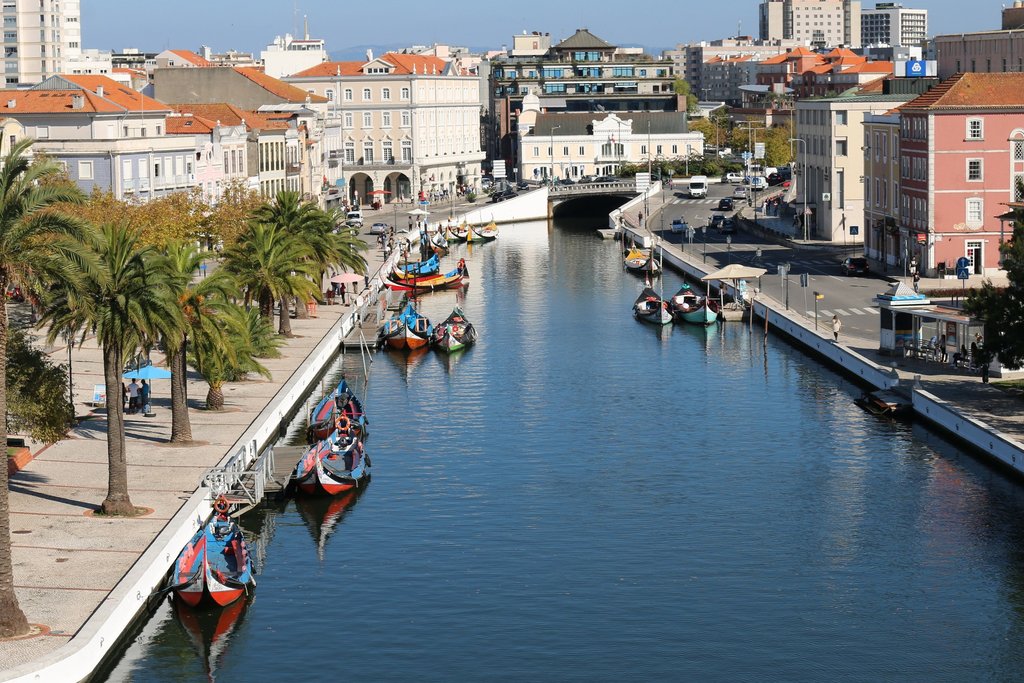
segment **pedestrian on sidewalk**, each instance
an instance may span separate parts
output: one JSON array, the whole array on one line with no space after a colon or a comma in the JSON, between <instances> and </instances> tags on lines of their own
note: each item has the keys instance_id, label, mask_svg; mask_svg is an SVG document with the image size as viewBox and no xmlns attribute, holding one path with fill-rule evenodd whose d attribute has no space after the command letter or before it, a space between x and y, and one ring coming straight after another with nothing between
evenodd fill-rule
<instances>
[{"instance_id":1,"label":"pedestrian on sidewalk","mask_svg":"<svg viewBox=\"0 0 1024 683\"><path fill-rule=\"evenodd\" d=\"M347 305L346 296L346 287L345 283L340 283L339 290L342 305Z\"/></svg>"},{"instance_id":2,"label":"pedestrian on sidewalk","mask_svg":"<svg viewBox=\"0 0 1024 683\"><path fill-rule=\"evenodd\" d=\"M129 400L128 403L128 414L134 414L138 410L139 388L136 378L132 380L128 387Z\"/></svg>"},{"instance_id":3,"label":"pedestrian on sidewalk","mask_svg":"<svg viewBox=\"0 0 1024 683\"><path fill-rule=\"evenodd\" d=\"M913 274L913 285L915 293L920 293L920 281L921 277L919 272L916 269Z\"/></svg>"},{"instance_id":4,"label":"pedestrian on sidewalk","mask_svg":"<svg viewBox=\"0 0 1024 683\"><path fill-rule=\"evenodd\" d=\"M834 314L832 318L832 329L834 336L834 341L838 342L838 336L841 330L842 326L842 322L839 318L837 314Z\"/></svg>"},{"instance_id":5,"label":"pedestrian on sidewalk","mask_svg":"<svg viewBox=\"0 0 1024 683\"><path fill-rule=\"evenodd\" d=\"M142 380L139 390L139 401L140 409L143 413L147 412L147 408L149 408L151 389L146 380Z\"/></svg>"},{"instance_id":6,"label":"pedestrian on sidewalk","mask_svg":"<svg viewBox=\"0 0 1024 683\"><path fill-rule=\"evenodd\" d=\"M940 360L942 363L946 363L948 358L947 343L947 336L944 334L940 336L939 343L939 348Z\"/></svg>"}]
</instances>

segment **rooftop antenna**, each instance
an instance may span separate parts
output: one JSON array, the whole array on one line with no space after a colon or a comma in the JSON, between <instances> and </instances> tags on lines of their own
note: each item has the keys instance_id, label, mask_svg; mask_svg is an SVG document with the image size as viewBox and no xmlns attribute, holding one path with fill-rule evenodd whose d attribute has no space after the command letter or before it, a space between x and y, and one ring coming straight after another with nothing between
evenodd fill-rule
<instances>
[{"instance_id":1,"label":"rooftop antenna","mask_svg":"<svg viewBox=\"0 0 1024 683\"><path fill-rule=\"evenodd\" d=\"M293 0L293 35L298 35L298 7L297 0Z\"/></svg>"},{"instance_id":2,"label":"rooftop antenna","mask_svg":"<svg viewBox=\"0 0 1024 683\"><path fill-rule=\"evenodd\" d=\"M738 38L743 35L742 30L742 19L740 19L739 21L738 19L737 34L737 38Z\"/></svg>"},{"instance_id":3,"label":"rooftop antenna","mask_svg":"<svg viewBox=\"0 0 1024 683\"><path fill-rule=\"evenodd\" d=\"M310 36L309 32L308 15L304 15L304 40L308 41Z\"/></svg>"}]
</instances>

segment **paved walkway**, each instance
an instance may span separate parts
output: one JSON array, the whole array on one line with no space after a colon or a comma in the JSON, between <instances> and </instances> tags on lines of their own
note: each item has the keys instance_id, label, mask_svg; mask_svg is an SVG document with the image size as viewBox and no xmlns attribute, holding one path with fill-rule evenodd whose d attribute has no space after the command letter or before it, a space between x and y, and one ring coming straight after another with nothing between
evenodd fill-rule
<instances>
[{"instance_id":1,"label":"paved walkway","mask_svg":"<svg viewBox=\"0 0 1024 683\"><path fill-rule=\"evenodd\" d=\"M291 320L295 336L281 349L281 358L262 360L272 374L272 380L257 379L225 385L225 411L207 412L202 407L208 386L194 373L189 373L190 416L195 443L187 447L170 445L170 382L153 382L152 404L156 416L126 415L126 436L130 492L134 505L152 509L152 513L131 520L92 517L107 491L106 410L91 408L93 384L104 384L101 351L93 341L71 351L76 414L84 417L68 438L50 446L34 445L35 459L10 479L10 499L14 573L19 602L30 622L47 626L50 633L28 639L0 642L0 680L5 680L4 671L50 653L67 643L195 490L205 471L217 464L303 361L350 307L339 305L320 306L317 318ZM381 253L374 248L367 252L371 274L381 265ZM67 363L66 346L48 350L56 362ZM154 353L154 364L163 365L163 357Z\"/></svg>"}]
</instances>

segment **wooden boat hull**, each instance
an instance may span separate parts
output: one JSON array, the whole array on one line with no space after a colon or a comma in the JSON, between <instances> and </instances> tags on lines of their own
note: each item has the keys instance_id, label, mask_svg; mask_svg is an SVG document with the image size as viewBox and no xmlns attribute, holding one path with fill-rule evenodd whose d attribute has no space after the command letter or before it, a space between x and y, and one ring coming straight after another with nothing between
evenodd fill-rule
<instances>
[{"instance_id":1,"label":"wooden boat hull","mask_svg":"<svg viewBox=\"0 0 1024 683\"><path fill-rule=\"evenodd\" d=\"M349 397L342 410L358 437L364 440L368 434L368 422L361 402L349 389L346 381L342 380L336 388L322 399L311 411L307 431L307 441L311 443L326 439L335 429L335 419L337 415L337 397L343 394Z\"/></svg>"},{"instance_id":2,"label":"wooden boat hull","mask_svg":"<svg viewBox=\"0 0 1024 683\"><path fill-rule=\"evenodd\" d=\"M666 301L662 300L654 290L648 285L633 304L633 313L636 318L644 322L661 326L672 322L672 314Z\"/></svg>"},{"instance_id":3,"label":"wooden boat hull","mask_svg":"<svg viewBox=\"0 0 1024 683\"><path fill-rule=\"evenodd\" d=\"M353 440L344 449L337 451L331 447L338 442L335 433L331 438L313 446L305 452L296 467L294 475L296 486L300 492L306 495L337 495L357 488L363 480L370 476L370 462L363 452L361 442Z\"/></svg>"},{"instance_id":4,"label":"wooden boat hull","mask_svg":"<svg viewBox=\"0 0 1024 683\"><path fill-rule=\"evenodd\" d=\"M216 518L199 530L181 552L175 564L171 580L172 589L179 600L192 607L207 605L224 607L238 600L255 581L252 572L251 561L240 530L235 523L224 518Z\"/></svg>"},{"instance_id":5,"label":"wooden boat hull","mask_svg":"<svg viewBox=\"0 0 1024 683\"><path fill-rule=\"evenodd\" d=\"M393 291L400 291L418 293L426 293L436 291L441 291L451 289L456 289L463 286L463 277L461 274L451 275L437 276L430 278L422 278L415 282L404 281L400 282L386 281L385 285Z\"/></svg>"},{"instance_id":6,"label":"wooden boat hull","mask_svg":"<svg viewBox=\"0 0 1024 683\"><path fill-rule=\"evenodd\" d=\"M433 333L433 328L425 317L420 315L411 303L406 305L402 312L385 322L379 334L378 341L384 345L394 349L414 349L423 347L428 343Z\"/></svg>"},{"instance_id":7,"label":"wooden boat hull","mask_svg":"<svg viewBox=\"0 0 1024 683\"><path fill-rule=\"evenodd\" d=\"M666 325L672 323L673 319L672 314L664 307L659 311L647 311L634 307L634 314L636 318L645 322L656 325Z\"/></svg>"},{"instance_id":8,"label":"wooden boat hull","mask_svg":"<svg viewBox=\"0 0 1024 683\"><path fill-rule=\"evenodd\" d=\"M718 312L713 310L705 304L698 309L686 311L677 310L674 315L686 323L704 326L709 326L716 323L718 319Z\"/></svg>"},{"instance_id":9,"label":"wooden boat hull","mask_svg":"<svg viewBox=\"0 0 1024 683\"><path fill-rule=\"evenodd\" d=\"M435 275L440 272L440 259L436 254L430 258L424 261L396 266L393 275L394 278L401 279L414 278L426 276Z\"/></svg>"}]
</instances>

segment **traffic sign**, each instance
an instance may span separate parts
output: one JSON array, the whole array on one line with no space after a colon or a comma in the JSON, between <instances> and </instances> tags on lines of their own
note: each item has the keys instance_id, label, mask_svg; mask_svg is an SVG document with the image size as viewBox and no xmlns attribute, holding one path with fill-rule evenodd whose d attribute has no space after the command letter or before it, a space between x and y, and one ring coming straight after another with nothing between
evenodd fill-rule
<instances>
[{"instance_id":1,"label":"traffic sign","mask_svg":"<svg viewBox=\"0 0 1024 683\"><path fill-rule=\"evenodd\" d=\"M639 192L645 192L649 189L651 182L651 174L646 172L636 173L636 190Z\"/></svg>"},{"instance_id":2,"label":"traffic sign","mask_svg":"<svg viewBox=\"0 0 1024 683\"><path fill-rule=\"evenodd\" d=\"M800 287L809 287L809 273L800 273Z\"/></svg>"},{"instance_id":3,"label":"traffic sign","mask_svg":"<svg viewBox=\"0 0 1024 683\"><path fill-rule=\"evenodd\" d=\"M765 159L765 143L761 142L757 142L754 146L754 158L759 159Z\"/></svg>"},{"instance_id":4,"label":"traffic sign","mask_svg":"<svg viewBox=\"0 0 1024 683\"><path fill-rule=\"evenodd\" d=\"M744 161L748 161L752 159L753 155L749 152L743 152L741 156Z\"/></svg>"},{"instance_id":5,"label":"traffic sign","mask_svg":"<svg viewBox=\"0 0 1024 683\"><path fill-rule=\"evenodd\" d=\"M854 225L849 227L849 234L852 236L858 236L859 234L859 226Z\"/></svg>"},{"instance_id":6,"label":"traffic sign","mask_svg":"<svg viewBox=\"0 0 1024 683\"><path fill-rule=\"evenodd\" d=\"M970 277L970 260L966 257L960 257L956 263L956 270L957 278L961 280L968 280Z\"/></svg>"},{"instance_id":7,"label":"traffic sign","mask_svg":"<svg viewBox=\"0 0 1024 683\"><path fill-rule=\"evenodd\" d=\"M831 200L831 193L825 192L826 193L822 193L822 201L825 202L830 202Z\"/></svg>"}]
</instances>

